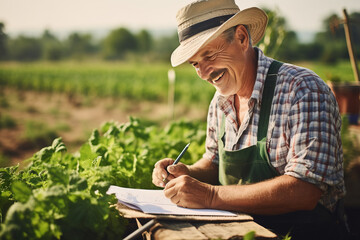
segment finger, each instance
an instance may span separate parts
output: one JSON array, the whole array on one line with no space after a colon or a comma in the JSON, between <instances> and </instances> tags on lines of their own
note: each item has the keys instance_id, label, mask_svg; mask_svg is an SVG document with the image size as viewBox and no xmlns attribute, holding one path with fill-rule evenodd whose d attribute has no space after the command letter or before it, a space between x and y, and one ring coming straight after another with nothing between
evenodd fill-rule
<instances>
[{"instance_id":1,"label":"finger","mask_svg":"<svg viewBox=\"0 0 360 240\"><path fill-rule=\"evenodd\" d=\"M177 193L177 191L176 191L174 186L175 186L172 182L168 182L165 187L164 189L164 193L165 197L170 198L168 199L172 199Z\"/></svg>"},{"instance_id":2,"label":"finger","mask_svg":"<svg viewBox=\"0 0 360 240\"><path fill-rule=\"evenodd\" d=\"M166 159L159 160L159 161L155 163L154 167L157 168L165 168L169 165L173 164L174 160L170 158L164 158Z\"/></svg>"},{"instance_id":3,"label":"finger","mask_svg":"<svg viewBox=\"0 0 360 240\"><path fill-rule=\"evenodd\" d=\"M178 195L177 193L176 195L175 195L170 199L172 203L176 204L176 205L180 206L179 203L180 205L181 199Z\"/></svg>"},{"instance_id":4,"label":"finger","mask_svg":"<svg viewBox=\"0 0 360 240\"><path fill-rule=\"evenodd\" d=\"M170 191L173 191L176 184L176 178L173 179L168 181L164 189L164 193L166 191L172 190Z\"/></svg>"},{"instance_id":5,"label":"finger","mask_svg":"<svg viewBox=\"0 0 360 240\"><path fill-rule=\"evenodd\" d=\"M153 184L159 187L165 187L165 183L164 183L163 179L162 175L163 177L163 170L159 169L156 169L156 167L153 171L152 176L152 180Z\"/></svg>"},{"instance_id":6,"label":"finger","mask_svg":"<svg viewBox=\"0 0 360 240\"><path fill-rule=\"evenodd\" d=\"M159 160L159 161L155 163L152 175L152 180L153 184L159 187L164 187L166 183L166 181L164 181L165 178L166 180L169 174L166 169L168 165L173 163L174 160L170 158L164 158L166 159Z\"/></svg>"},{"instance_id":7,"label":"finger","mask_svg":"<svg viewBox=\"0 0 360 240\"><path fill-rule=\"evenodd\" d=\"M162 181L156 178L153 178L152 181L153 184L158 187L165 187L165 183Z\"/></svg>"},{"instance_id":8,"label":"finger","mask_svg":"<svg viewBox=\"0 0 360 240\"><path fill-rule=\"evenodd\" d=\"M176 184L174 182L176 181L171 181L165 186L164 191L165 196L171 200L171 202L177 205L179 205L181 200L180 194L176 188Z\"/></svg>"},{"instance_id":9,"label":"finger","mask_svg":"<svg viewBox=\"0 0 360 240\"><path fill-rule=\"evenodd\" d=\"M167 181L168 182L176 178L174 175L170 174L169 174L166 179Z\"/></svg>"},{"instance_id":10,"label":"finger","mask_svg":"<svg viewBox=\"0 0 360 240\"><path fill-rule=\"evenodd\" d=\"M175 177L177 177L183 175L188 175L188 169L186 165L181 163L180 163L176 165L171 165L167 167L167 171Z\"/></svg>"},{"instance_id":11,"label":"finger","mask_svg":"<svg viewBox=\"0 0 360 240\"><path fill-rule=\"evenodd\" d=\"M156 178L157 179L163 181L163 179L166 179L168 177L169 173L164 169L154 169L153 174Z\"/></svg>"},{"instance_id":12,"label":"finger","mask_svg":"<svg viewBox=\"0 0 360 240\"><path fill-rule=\"evenodd\" d=\"M166 182L165 182L161 180L154 180L152 181L155 186L164 188L166 186Z\"/></svg>"}]
</instances>

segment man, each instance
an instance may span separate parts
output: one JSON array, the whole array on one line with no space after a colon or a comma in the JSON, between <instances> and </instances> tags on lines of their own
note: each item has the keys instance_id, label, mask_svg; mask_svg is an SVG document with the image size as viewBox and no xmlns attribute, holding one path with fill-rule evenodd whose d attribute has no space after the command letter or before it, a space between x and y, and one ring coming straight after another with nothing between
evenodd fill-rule
<instances>
[{"instance_id":1,"label":"man","mask_svg":"<svg viewBox=\"0 0 360 240\"><path fill-rule=\"evenodd\" d=\"M255 221L281 235L289 234L295 239L341 239L337 215L341 200L345 192L343 179L342 150L340 135L341 120L336 101L328 86L316 75L309 70L288 64L283 64L265 56L260 49L252 46L263 38L268 16L261 10L257 8L240 10L233 0L201 0L188 5L180 10L177 15L180 46L172 53L171 62L174 67L186 62L193 65L199 77L213 85L217 90L209 107L206 146L206 150L202 159L190 166L180 163L172 167L173 159L166 158L156 163L153 173L153 184L164 188L165 196L177 205L190 208L211 208L245 212L254 216Z\"/></svg>"}]
</instances>

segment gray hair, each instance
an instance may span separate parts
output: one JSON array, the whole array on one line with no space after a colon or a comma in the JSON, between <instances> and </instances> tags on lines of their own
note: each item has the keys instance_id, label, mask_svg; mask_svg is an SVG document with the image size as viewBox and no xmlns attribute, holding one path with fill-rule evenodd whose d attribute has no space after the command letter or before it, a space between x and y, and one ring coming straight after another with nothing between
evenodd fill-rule
<instances>
[{"instance_id":1,"label":"gray hair","mask_svg":"<svg viewBox=\"0 0 360 240\"><path fill-rule=\"evenodd\" d=\"M232 27L224 31L221 35L228 43L231 43L234 39L236 27L239 25ZM250 46L252 46L252 42L250 33L249 29L247 25L242 25L246 28L249 38L250 41L249 42Z\"/></svg>"}]
</instances>

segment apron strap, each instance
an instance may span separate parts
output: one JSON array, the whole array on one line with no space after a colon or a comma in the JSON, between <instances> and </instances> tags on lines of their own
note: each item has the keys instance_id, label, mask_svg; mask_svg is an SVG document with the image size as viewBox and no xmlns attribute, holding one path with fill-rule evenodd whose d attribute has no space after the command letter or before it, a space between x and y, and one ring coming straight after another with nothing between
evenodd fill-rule
<instances>
[{"instance_id":1,"label":"apron strap","mask_svg":"<svg viewBox=\"0 0 360 240\"><path fill-rule=\"evenodd\" d=\"M220 130L218 134L218 140L220 141L223 137L225 133L225 119L226 121L225 116L225 115L223 112L221 113L222 117L220 125L220 129L218 130Z\"/></svg>"},{"instance_id":2,"label":"apron strap","mask_svg":"<svg viewBox=\"0 0 360 240\"><path fill-rule=\"evenodd\" d=\"M266 138L267 133L270 114L273 96L274 96L274 92L276 84L278 71L279 69L283 64L284 63L274 60L271 64L269 68L263 89L262 99L261 102L260 117L258 127L258 132L257 137L258 141L260 141L264 138Z\"/></svg>"}]
</instances>

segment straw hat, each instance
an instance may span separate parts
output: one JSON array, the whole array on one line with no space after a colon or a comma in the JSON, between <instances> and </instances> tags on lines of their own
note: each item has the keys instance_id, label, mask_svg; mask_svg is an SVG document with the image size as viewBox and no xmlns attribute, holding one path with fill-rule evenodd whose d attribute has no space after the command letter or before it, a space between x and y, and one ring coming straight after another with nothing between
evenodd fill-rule
<instances>
[{"instance_id":1,"label":"straw hat","mask_svg":"<svg viewBox=\"0 0 360 240\"><path fill-rule=\"evenodd\" d=\"M180 45L174 50L171 56L171 64L175 67L185 62L195 54L202 47L217 37L226 30L232 27L240 24L247 25L254 45L260 41L264 34L268 19L264 11L256 7L245 9L240 11L239 7L235 4L234 0L201 0L192 3L179 10L176 16L178 27L178 32Z\"/></svg>"}]
</instances>

